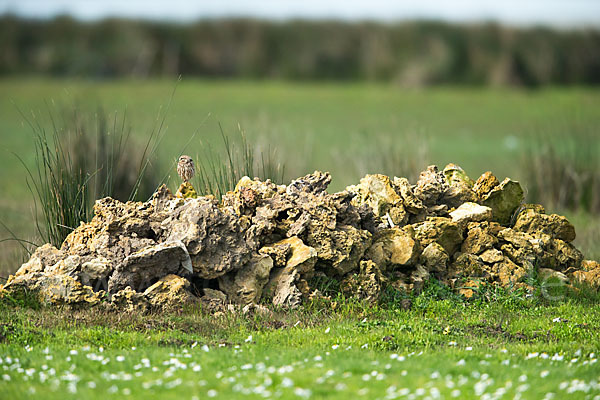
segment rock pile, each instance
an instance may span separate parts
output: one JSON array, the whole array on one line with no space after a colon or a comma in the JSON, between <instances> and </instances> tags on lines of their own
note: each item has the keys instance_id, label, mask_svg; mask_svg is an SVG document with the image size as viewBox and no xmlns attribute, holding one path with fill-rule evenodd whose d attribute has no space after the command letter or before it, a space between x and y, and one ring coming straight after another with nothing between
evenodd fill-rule
<instances>
[{"instance_id":1,"label":"rock pile","mask_svg":"<svg viewBox=\"0 0 600 400\"><path fill-rule=\"evenodd\" d=\"M575 238L575 229L563 216L547 215L541 205L523 204L523 191L519 183L508 178L501 182L489 171L473 182L459 166L450 164L440 172L436 166L427 167L414 186L405 178L367 175L357 184L332 195L326 191L332 177L319 171L293 181L288 186L244 178L219 203L213 196L197 197L190 184L182 185L175 196L163 185L149 202L121 202L107 197L96 202L94 218L73 231L59 249L47 244L38 248L32 256L0 290L9 295L25 290L33 292L45 303L93 306L98 305L122 309L178 306L199 301L210 310L228 303L250 305L267 301L280 306L293 307L310 298L322 295L313 285L317 277L325 277L337 281L341 290L350 295L375 300L386 286L405 291L419 291L428 279L436 278L467 296L473 295L472 288L482 283L493 283L508 287L524 286L528 273L570 281L577 280L599 285L600 265L593 261L584 261L581 253L571 243Z\"/></svg>"}]
</instances>

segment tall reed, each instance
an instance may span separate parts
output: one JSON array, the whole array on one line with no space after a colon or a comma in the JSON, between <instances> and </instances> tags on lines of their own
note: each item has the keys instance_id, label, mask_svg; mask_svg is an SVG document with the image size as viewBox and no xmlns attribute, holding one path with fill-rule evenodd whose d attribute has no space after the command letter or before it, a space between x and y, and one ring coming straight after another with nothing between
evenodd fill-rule
<instances>
[{"instance_id":1,"label":"tall reed","mask_svg":"<svg viewBox=\"0 0 600 400\"><path fill-rule=\"evenodd\" d=\"M76 107L62 113L58 121L50 111L50 131L38 118L30 119L23 116L33 129L35 148L35 166L31 168L19 157L28 174L27 184L35 200L35 224L37 232L42 241L60 247L66 236L82 222L89 221L92 217L94 201L99 198L109 196L122 200L147 199L159 183L149 171L156 164L151 163L160 135L154 130L147 138L146 146L140 146L135 139L131 137L131 128L127 125L125 112L122 116L117 113L109 114L100 109L93 113L82 112Z\"/></svg>"},{"instance_id":2,"label":"tall reed","mask_svg":"<svg viewBox=\"0 0 600 400\"><path fill-rule=\"evenodd\" d=\"M239 127L239 136L232 138L225 133L219 123L223 145L222 152L215 151L212 146L201 143L201 151L196 157L196 171L195 186L201 195L213 194L219 200L228 191L233 190L240 179L244 176L252 178L257 177L263 181L269 179L276 183L284 183L285 165L278 159L276 150L267 145L266 151L259 147L254 147L248 142L245 132Z\"/></svg>"},{"instance_id":3,"label":"tall reed","mask_svg":"<svg viewBox=\"0 0 600 400\"><path fill-rule=\"evenodd\" d=\"M572 131L562 136L537 136L533 143L526 151L523 157L523 169L526 177L525 184L527 191L527 200L531 202L540 203L551 209L562 210L582 211L595 214L600 214L600 139L595 132L588 130L579 130L574 127Z\"/></svg>"}]
</instances>

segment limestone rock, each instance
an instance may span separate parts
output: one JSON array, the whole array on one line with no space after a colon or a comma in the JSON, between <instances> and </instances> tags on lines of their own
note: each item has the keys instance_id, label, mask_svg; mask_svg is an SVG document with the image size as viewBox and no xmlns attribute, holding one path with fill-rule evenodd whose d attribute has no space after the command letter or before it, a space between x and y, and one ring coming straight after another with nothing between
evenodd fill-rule
<instances>
[{"instance_id":1,"label":"limestone rock","mask_svg":"<svg viewBox=\"0 0 600 400\"><path fill-rule=\"evenodd\" d=\"M424 222L413 225L415 230L415 236L418 240L421 246L425 247L431 243L436 242L441 245L448 254L454 254L461 244L463 239L459 225L447 218L439 217L430 217Z\"/></svg>"},{"instance_id":2,"label":"limestone rock","mask_svg":"<svg viewBox=\"0 0 600 400\"><path fill-rule=\"evenodd\" d=\"M420 175L414 190L415 195L421 200L424 205L429 206L436 205L438 201L446 191L448 188L444 174L438 170L437 166L433 165L427 167Z\"/></svg>"},{"instance_id":3,"label":"limestone rock","mask_svg":"<svg viewBox=\"0 0 600 400\"><path fill-rule=\"evenodd\" d=\"M528 271L526 268L515 263L509 258L505 256L504 260L494 265L494 268L498 276L500 283L505 287L513 287L517 284L521 282L527 275Z\"/></svg>"},{"instance_id":4,"label":"limestone rock","mask_svg":"<svg viewBox=\"0 0 600 400\"><path fill-rule=\"evenodd\" d=\"M106 290L108 289L108 280L113 271L114 267L111 261L103 257L98 257L82 263L81 267L81 271L79 275L81 281L84 285L88 285L94 288L102 286L101 287Z\"/></svg>"},{"instance_id":5,"label":"limestone rock","mask_svg":"<svg viewBox=\"0 0 600 400\"><path fill-rule=\"evenodd\" d=\"M432 242L423 251L420 257L420 262L426 267L428 271L439 272L443 272L446 270L449 259L449 256L441 245L436 242Z\"/></svg>"},{"instance_id":6,"label":"limestone rock","mask_svg":"<svg viewBox=\"0 0 600 400\"><path fill-rule=\"evenodd\" d=\"M267 255L271 257L273 261L274 267L283 267L287 264L287 259L291 249L291 244L283 240L263 247L259 250L259 254Z\"/></svg>"},{"instance_id":7,"label":"limestone rock","mask_svg":"<svg viewBox=\"0 0 600 400\"><path fill-rule=\"evenodd\" d=\"M272 273L268 287L272 288L273 296L272 303L277 306L282 306L288 308L295 308L301 304L302 294L296 285L299 280L299 274L296 269L286 268L277 269Z\"/></svg>"},{"instance_id":8,"label":"limestone rock","mask_svg":"<svg viewBox=\"0 0 600 400\"><path fill-rule=\"evenodd\" d=\"M482 261L488 264L493 264L502 261L504 257L503 252L494 248L490 248L479 255Z\"/></svg>"},{"instance_id":9,"label":"limestone rock","mask_svg":"<svg viewBox=\"0 0 600 400\"><path fill-rule=\"evenodd\" d=\"M522 202L524 198L524 193L519 183L508 178L506 178L503 182L496 186L490 191L482 197L482 204L491 208L493 216L493 220L502 224L505 225L509 223L513 214Z\"/></svg>"},{"instance_id":10,"label":"limestone rock","mask_svg":"<svg viewBox=\"0 0 600 400\"><path fill-rule=\"evenodd\" d=\"M488 279L493 278L489 268L485 265L479 256L473 254L463 253L459 253L455 260L452 264L450 268L454 276L461 277L479 278Z\"/></svg>"},{"instance_id":11,"label":"limestone rock","mask_svg":"<svg viewBox=\"0 0 600 400\"><path fill-rule=\"evenodd\" d=\"M164 277L146 289L143 294L151 305L156 308L170 308L181 307L182 305L189 304L197 298L190 293L190 284L188 280L182 277L172 274L171 274Z\"/></svg>"},{"instance_id":12,"label":"limestone rock","mask_svg":"<svg viewBox=\"0 0 600 400\"><path fill-rule=\"evenodd\" d=\"M273 261L271 257L266 255L256 255L248 263L240 269L219 277L219 288L226 293L229 299L234 302L240 304L246 304L257 303L261 298L263 289L269 280L269 275L273 266Z\"/></svg>"},{"instance_id":13,"label":"limestone rock","mask_svg":"<svg viewBox=\"0 0 600 400\"><path fill-rule=\"evenodd\" d=\"M403 200L404 208L410 213L416 215L420 215L425 213L426 209L422 202L414 193L412 187L409 182L407 178L402 178L394 177L393 184L396 192L400 194Z\"/></svg>"},{"instance_id":14,"label":"limestone rock","mask_svg":"<svg viewBox=\"0 0 600 400\"><path fill-rule=\"evenodd\" d=\"M109 305L109 309L131 312L145 312L149 310L150 305L146 297L143 293L134 290L129 286L111 295L111 301Z\"/></svg>"},{"instance_id":15,"label":"limestone rock","mask_svg":"<svg viewBox=\"0 0 600 400\"><path fill-rule=\"evenodd\" d=\"M557 239L547 241L544 254L541 258L541 265L560 271L566 271L569 269L579 269L583 260L583 256L581 252L570 243Z\"/></svg>"},{"instance_id":16,"label":"limestone rock","mask_svg":"<svg viewBox=\"0 0 600 400\"><path fill-rule=\"evenodd\" d=\"M455 208L466 202L477 202L478 197L472 189L474 184L474 183L460 166L453 164L449 164L442 170L449 188L443 193L442 201L450 207Z\"/></svg>"},{"instance_id":17,"label":"limestone rock","mask_svg":"<svg viewBox=\"0 0 600 400\"><path fill-rule=\"evenodd\" d=\"M487 221L491 220L492 216L492 209L488 207L479 205L479 204L471 202L467 202L462 204L455 210L449 213L453 221L462 226L466 226L467 223L472 222L476 222Z\"/></svg>"},{"instance_id":18,"label":"limestone rock","mask_svg":"<svg viewBox=\"0 0 600 400\"><path fill-rule=\"evenodd\" d=\"M116 266L115 271L109 281L109 292L114 293L128 286L132 287L134 290L142 292L156 280L170 274L176 274L183 270L190 270L191 265L188 253L185 246L180 242L175 241L173 242L166 242L153 246L144 249L127 257L122 264Z\"/></svg>"},{"instance_id":19,"label":"limestone rock","mask_svg":"<svg viewBox=\"0 0 600 400\"><path fill-rule=\"evenodd\" d=\"M99 304L105 297L105 292L102 291L94 292L91 287L82 284L74 278L68 275L60 274L47 275L37 272L28 274L24 274L17 276L10 276L7 282L2 288L2 292L14 296L18 296L25 292L33 293L42 304L55 305L63 305L87 307Z\"/></svg>"},{"instance_id":20,"label":"limestone rock","mask_svg":"<svg viewBox=\"0 0 600 400\"><path fill-rule=\"evenodd\" d=\"M571 281L586 284L592 287L596 288L600 287L600 265L597 261L586 260L582 262L583 269L575 271L570 274L571 278Z\"/></svg>"},{"instance_id":21,"label":"limestone rock","mask_svg":"<svg viewBox=\"0 0 600 400\"><path fill-rule=\"evenodd\" d=\"M364 299L368 301L375 302L379 297L385 278L379 269L376 263L370 261L361 261L358 274L351 275L342 281L341 286L342 291L350 296L354 296L360 299Z\"/></svg>"},{"instance_id":22,"label":"limestone rock","mask_svg":"<svg viewBox=\"0 0 600 400\"><path fill-rule=\"evenodd\" d=\"M384 270L396 265L412 265L417 260L419 253L419 243L415 239L415 232L411 229L406 227L404 228L396 228L379 231L375 237L372 245L367 252L365 256L374 262Z\"/></svg>"},{"instance_id":23,"label":"limestone rock","mask_svg":"<svg viewBox=\"0 0 600 400\"><path fill-rule=\"evenodd\" d=\"M541 234L548 234L554 238L562 240L566 242L570 242L574 240L576 236L574 227L565 217L554 214L548 215L539 213L530 208L519 213L513 228L516 231L526 232L535 237Z\"/></svg>"},{"instance_id":24,"label":"limestone rock","mask_svg":"<svg viewBox=\"0 0 600 400\"><path fill-rule=\"evenodd\" d=\"M179 187L175 195L175 197L186 199L191 198L195 198L199 197L195 189L190 182L183 182Z\"/></svg>"},{"instance_id":25,"label":"limestone rock","mask_svg":"<svg viewBox=\"0 0 600 400\"><path fill-rule=\"evenodd\" d=\"M46 267L54 265L60 260L64 258L65 256L64 252L60 251L50 244L45 244L45 245L38 247L27 262L23 264L19 270L14 274L17 276L25 275L36 272L43 272Z\"/></svg>"},{"instance_id":26,"label":"limestone rock","mask_svg":"<svg viewBox=\"0 0 600 400\"><path fill-rule=\"evenodd\" d=\"M407 221L407 215L403 203L403 198L397 193L388 177L380 174L374 175L367 175L363 178L358 185L347 187L347 191L356 195L352 201L355 206L358 207L363 204L367 204L372 210L374 215L380 218L385 227L403 226Z\"/></svg>"},{"instance_id":27,"label":"limestone rock","mask_svg":"<svg viewBox=\"0 0 600 400\"><path fill-rule=\"evenodd\" d=\"M215 201L209 198L187 199L184 205L176 209L170 216L161 223L165 233L165 242L181 242L187 250L195 273L203 279L214 279L244 265L250 259L253 248L245 239L239 220L235 215L221 210ZM177 271L170 271L166 273L174 273Z\"/></svg>"},{"instance_id":28,"label":"limestone rock","mask_svg":"<svg viewBox=\"0 0 600 400\"><path fill-rule=\"evenodd\" d=\"M493 175L491 171L487 171L478 178L473 187L473 190L480 199L482 199L493 189L500 184L499 180Z\"/></svg>"}]
</instances>

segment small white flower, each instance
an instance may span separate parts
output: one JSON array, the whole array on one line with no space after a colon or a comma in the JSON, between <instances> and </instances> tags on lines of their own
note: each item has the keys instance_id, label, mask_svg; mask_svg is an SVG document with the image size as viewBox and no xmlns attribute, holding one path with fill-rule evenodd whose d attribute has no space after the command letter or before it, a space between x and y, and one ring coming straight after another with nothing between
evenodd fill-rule
<instances>
[{"instance_id":1,"label":"small white flower","mask_svg":"<svg viewBox=\"0 0 600 400\"><path fill-rule=\"evenodd\" d=\"M464 366L466 363L464 359L459 360L456 364L458 366Z\"/></svg>"},{"instance_id":2,"label":"small white flower","mask_svg":"<svg viewBox=\"0 0 600 400\"><path fill-rule=\"evenodd\" d=\"M544 378L549 375L549 371L547 370L545 370L541 372L540 375L541 378Z\"/></svg>"},{"instance_id":3,"label":"small white flower","mask_svg":"<svg viewBox=\"0 0 600 400\"><path fill-rule=\"evenodd\" d=\"M330 327L327 327L325 331L326 334L330 332Z\"/></svg>"},{"instance_id":4,"label":"small white flower","mask_svg":"<svg viewBox=\"0 0 600 400\"><path fill-rule=\"evenodd\" d=\"M125 359L125 357L121 355L120 355L116 357L116 361L121 362L123 362Z\"/></svg>"},{"instance_id":5,"label":"small white flower","mask_svg":"<svg viewBox=\"0 0 600 400\"><path fill-rule=\"evenodd\" d=\"M467 351L471 351L474 349L470 346L469 346L464 349Z\"/></svg>"},{"instance_id":6,"label":"small white flower","mask_svg":"<svg viewBox=\"0 0 600 400\"><path fill-rule=\"evenodd\" d=\"M250 334L245 340L246 343L248 343L252 342L253 338L252 334L251 336Z\"/></svg>"},{"instance_id":7,"label":"small white flower","mask_svg":"<svg viewBox=\"0 0 600 400\"><path fill-rule=\"evenodd\" d=\"M332 344L332 349L335 350L339 348L339 345L338 344L334 344L333 346Z\"/></svg>"},{"instance_id":8,"label":"small white flower","mask_svg":"<svg viewBox=\"0 0 600 400\"><path fill-rule=\"evenodd\" d=\"M207 396L213 398L211 397L216 397L218 393L217 392L216 390L212 389L211 389L207 391Z\"/></svg>"}]
</instances>

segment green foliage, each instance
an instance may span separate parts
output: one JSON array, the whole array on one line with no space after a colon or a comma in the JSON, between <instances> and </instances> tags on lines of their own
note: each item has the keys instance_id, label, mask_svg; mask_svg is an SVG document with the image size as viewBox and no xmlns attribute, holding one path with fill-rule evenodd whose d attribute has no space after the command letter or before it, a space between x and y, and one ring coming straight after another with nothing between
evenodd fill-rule
<instances>
[{"instance_id":1,"label":"green foliage","mask_svg":"<svg viewBox=\"0 0 600 400\"><path fill-rule=\"evenodd\" d=\"M45 74L55 76L89 76L97 78L115 77L184 76L265 78L304 80L365 80L394 82L409 86L440 84L480 84L537 86L553 84L600 84L598 53L600 46L600 35L596 29L554 30L543 28L515 28L499 26L495 23L460 25L429 21L382 24L371 22L307 21L274 22L242 19L206 20L186 25L116 19L107 19L91 23L80 22L68 17L59 17L52 20L27 20L8 15L0 17L0 37L6 57L0 58L0 74Z\"/></svg>"}]
</instances>

